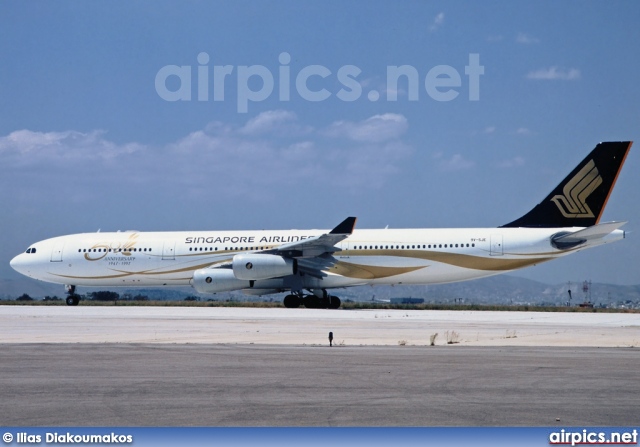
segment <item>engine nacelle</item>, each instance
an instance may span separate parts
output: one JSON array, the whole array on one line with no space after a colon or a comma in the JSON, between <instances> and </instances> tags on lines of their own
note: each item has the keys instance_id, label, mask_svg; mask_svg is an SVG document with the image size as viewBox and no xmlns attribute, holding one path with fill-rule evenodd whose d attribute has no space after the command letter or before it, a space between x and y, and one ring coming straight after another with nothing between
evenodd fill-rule
<instances>
[{"instance_id":1,"label":"engine nacelle","mask_svg":"<svg viewBox=\"0 0 640 447\"><path fill-rule=\"evenodd\" d=\"M296 269L294 260L275 255L265 254L238 254L233 257L232 266L235 277L240 280L260 280L281 277L294 274Z\"/></svg>"},{"instance_id":2,"label":"engine nacelle","mask_svg":"<svg viewBox=\"0 0 640 447\"><path fill-rule=\"evenodd\" d=\"M196 270L193 275L192 282L192 286L200 293L212 293L232 291L251 287L251 282L247 280L241 280L236 278L232 269L225 268L221 269L206 268L204 269Z\"/></svg>"}]
</instances>

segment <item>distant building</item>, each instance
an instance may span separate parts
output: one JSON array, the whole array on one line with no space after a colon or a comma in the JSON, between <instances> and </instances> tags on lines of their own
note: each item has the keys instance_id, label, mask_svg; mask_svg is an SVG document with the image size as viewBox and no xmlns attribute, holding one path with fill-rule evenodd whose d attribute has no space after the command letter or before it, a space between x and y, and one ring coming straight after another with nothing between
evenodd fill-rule
<instances>
[{"instance_id":1,"label":"distant building","mask_svg":"<svg viewBox=\"0 0 640 447\"><path fill-rule=\"evenodd\" d=\"M391 298L390 300L391 304L422 304L424 303L424 299L420 298Z\"/></svg>"}]
</instances>

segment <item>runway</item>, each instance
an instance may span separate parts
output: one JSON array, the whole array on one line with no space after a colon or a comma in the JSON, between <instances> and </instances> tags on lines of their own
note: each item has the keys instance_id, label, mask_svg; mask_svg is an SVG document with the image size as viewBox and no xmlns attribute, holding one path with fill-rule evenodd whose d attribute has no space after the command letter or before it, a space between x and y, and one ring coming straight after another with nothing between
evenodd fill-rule
<instances>
[{"instance_id":1,"label":"runway","mask_svg":"<svg viewBox=\"0 0 640 447\"><path fill-rule=\"evenodd\" d=\"M557 348L423 347L306 347L230 345L69 344L0 345L0 379L2 398L0 402L0 425L75 426L470 426L547 426L638 425L640 356L636 349Z\"/></svg>"},{"instance_id":2,"label":"runway","mask_svg":"<svg viewBox=\"0 0 640 447\"><path fill-rule=\"evenodd\" d=\"M7 426L478 426L528 426L637 425L640 412L640 352L635 345L640 339L638 317L632 314L551 314L462 312L352 311L317 311L278 309L46 307L0 307L0 424ZM428 334L446 328L460 333L460 343L447 344L440 334L436 346L428 346ZM326 335L332 329L339 346L329 347ZM582 338L609 346L589 346ZM579 339L575 346L567 346L573 336Z\"/></svg>"},{"instance_id":3,"label":"runway","mask_svg":"<svg viewBox=\"0 0 640 447\"><path fill-rule=\"evenodd\" d=\"M0 306L0 339L2 343L79 343L260 344L293 346L326 345L329 331L334 333L335 343L344 346L401 345L429 346L432 335L437 334L435 345L445 345L450 341L457 341L456 346L493 346L640 347L640 314L605 313L451 311L397 310L331 310L263 308L89 306Z\"/></svg>"}]
</instances>

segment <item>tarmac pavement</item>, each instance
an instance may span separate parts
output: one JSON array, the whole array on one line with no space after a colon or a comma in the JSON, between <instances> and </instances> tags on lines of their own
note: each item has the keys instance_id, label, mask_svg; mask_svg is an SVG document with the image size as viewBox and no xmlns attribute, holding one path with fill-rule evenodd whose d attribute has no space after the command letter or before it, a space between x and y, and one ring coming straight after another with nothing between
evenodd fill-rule
<instances>
[{"instance_id":1,"label":"tarmac pavement","mask_svg":"<svg viewBox=\"0 0 640 447\"><path fill-rule=\"evenodd\" d=\"M637 314L549 314L522 312L344 311L265 309L2 306L0 310L0 426L577 426L636 426L640 424L640 326ZM328 331L335 332L334 347L328 347ZM458 335L458 343L446 344L453 331ZM436 346L429 346L429 336L437 332Z\"/></svg>"}]
</instances>

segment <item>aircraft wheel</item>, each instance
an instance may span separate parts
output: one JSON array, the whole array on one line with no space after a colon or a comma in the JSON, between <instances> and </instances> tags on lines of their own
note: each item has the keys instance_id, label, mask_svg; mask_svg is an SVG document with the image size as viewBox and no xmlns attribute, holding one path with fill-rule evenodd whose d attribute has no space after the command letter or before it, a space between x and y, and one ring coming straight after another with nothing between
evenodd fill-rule
<instances>
[{"instance_id":1,"label":"aircraft wheel","mask_svg":"<svg viewBox=\"0 0 640 447\"><path fill-rule=\"evenodd\" d=\"M66 304L70 306L75 306L79 304L79 297L76 295L71 295L66 298Z\"/></svg>"},{"instance_id":2,"label":"aircraft wheel","mask_svg":"<svg viewBox=\"0 0 640 447\"><path fill-rule=\"evenodd\" d=\"M298 308L300 305L300 300L298 296L292 294L285 296L285 297L283 301L284 306L287 308Z\"/></svg>"},{"instance_id":3,"label":"aircraft wheel","mask_svg":"<svg viewBox=\"0 0 640 447\"><path fill-rule=\"evenodd\" d=\"M303 303L306 308L313 309L317 309L322 307L321 304L322 304L320 299L314 295L309 295L304 298L304 299Z\"/></svg>"},{"instance_id":4,"label":"aircraft wheel","mask_svg":"<svg viewBox=\"0 0 640 447\"><path fill-rule=\"evenodd\" d=\"M331 309L337 309L339 308L341 304L341 300L336 296L330 296L330 300L328 308Z\"/></svg>"}]
</instances>

